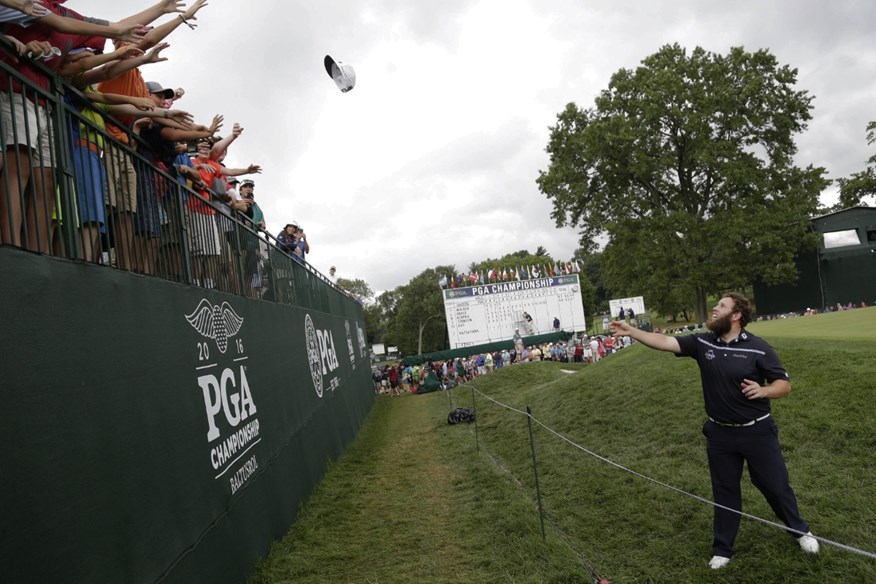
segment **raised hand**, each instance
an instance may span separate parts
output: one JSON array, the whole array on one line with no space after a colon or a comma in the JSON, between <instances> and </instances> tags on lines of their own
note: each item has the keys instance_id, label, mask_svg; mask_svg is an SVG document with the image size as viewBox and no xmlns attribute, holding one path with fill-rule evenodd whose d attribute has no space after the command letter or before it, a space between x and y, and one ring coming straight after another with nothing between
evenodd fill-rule
<instances>
[{"instance_id":1,"label":"raised hand","mask_svg":"<svg viewBox=\"0 0 876 584\"><path fill-rule=\"evenodd\" d=\"M149 111L154 109L155 105L151 98L143 97L131 97L131 105L132 105L139 110L144 111Z\"/></svg>"},{"instance_id":2,"label":"raised hand","mask_svg":"<svg viewBox=\"0 0 876 584\"><path fill-rule=\"evenodd\" d=\"M148 127L146 128L152 127L153 123L152 119L148 118L141 118L134 121L132 128L138 133L144 127Z\"/></svg>"},{"instance_id":3,"label":"raised hand","mask_svg":"<svg viewBox=\"0 0 876 584\"><path fill-rule=\"evenodd\" d=\"M162 8L165 13L182 13L185 8L185 0L162 0Z\"/></svg>"},{"instance_id":4,"label":"raised hand","mask_svg":"<svg viewBox=\"0 0 876 584\"><path fill-rule=\"evenodd\" d=\"M43 17L49 12L44 6L33 0L3 0L0 4L32 16Z\"/></svg>"},{"instance_id":5,"label":"raised hand","mask_svg":"<svg viewBox=\"0 0 876 584\"><path fill-rule=\"evenodd\" d=\"M196 14L199 10L207 5L207 0L197 0L191 7L182 14L183 18L187 20L197 20Z\"/></svg>"},{"instance_id":6,"label":"raised hand","mask_svg":"<svg viewBox=\"0 0 876 584\"><path fill-rule=\"evenodd\" d=\"M167 112L168 117L182 124L187 125L191 125L193 118L192 114L188 112L182 110L172 109L168 109Z\"/></svg>"},{"instance_id":7,"label":"raised hand","mask_svg":"<svg viewBox=\"0 0 876 584\"><path fill-rule=\"evenodd\" d=\"M110 27L114 32L119 40L136 44L142 41L145 37L149 29L139 24L128 26L121 26L115 25Z\"/></svg>"},{"instance_id":8,"label":"raised hand","mask_svg":"<svg viewBox=\"0 0 876 584\"><path fill-rule=\"evenodd\" d=\"M211 126L207 129L213 134L216 134L222 126L224 120L224 116L217 114L213 119Z\"/></svg>"},{"instance_id":9,"label":"raised hand","mask_svg":"<svg viewBox=\"0 0 876 584\"><path fill-rule=\"evenodd\" d=\"M142 50L137 47L132 45L128 45L120 49L115 52L119 59L126 59L138 57L144 54Z\"/></svg>"},{"instance_id":10,"label":"raised hand","mask_svg":"<svg viewBox=\"0 0 876 584\"><path fill-rule=\"evenodd\" d=\"M169 58L160 56L161 51L169 47L169 43L164 42L157 45L147 52L144 57L144 64L148 64L161 62L169 60L167 59Z\"/></svg>"}]
</instances>

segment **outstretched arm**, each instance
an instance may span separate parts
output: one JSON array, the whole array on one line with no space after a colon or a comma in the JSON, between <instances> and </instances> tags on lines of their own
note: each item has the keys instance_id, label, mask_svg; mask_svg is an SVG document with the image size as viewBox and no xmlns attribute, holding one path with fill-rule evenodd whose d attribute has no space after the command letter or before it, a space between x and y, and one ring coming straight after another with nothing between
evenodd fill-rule
<instances>
[{"instance_id":1,"label":"outstretched arm","mask_svg":"<svg viewBox=\"0 0 876 584\"><path fill-rule=\"evenodd\" d=\"M96 91L89 91L84 94L92 101L108 105L118 105L129 104L141 111L149 111L156 108L151 98L127 96L109 93L105 93Z\"/></svg>"},{"instance_id":2,"label":"outstretched arm","mask_svg":"<svg viewBox=\"0 0 876 584\"><path fill-rule=\"evenodd\" d=\"M231 169L223 167L221 173L225 176L241 176L249 174L261 174L261 167L258 165L252 164L245 168L241 168Z\"/></svg>"},{"instance_id":3,"label":"outstretched arm","mask_svg":"<svg viewBox=\"0 0 876 584\"><path fill-rule=\"evenodd\" d=\"M162 108L156 108L148 110L143 110L136 106L128 104L120 104L116 105L111 105L110 110L113 115L135 116L141 118L168 119L177 121L183 123L189 123L192 118L190 113L180 110L170 110ZM213 134L203 133L203 135L197 137L208 137Z\"/></svg>"},{"instance_id":4,"label":"outstretched arm","mask_svg":"<svg viewBox=\"0 0 876 584\"><path fill-rule=\"evenodd\" d=\"M0 5L8 7L19 11L31 16L42 16L46 13L46 9L41 5L33 0L0 0Z\"/></svg>"},{"instance_id":5,"label":"outstretched arm","mask_svg":"<svg viewBox=\"0 0 876 584\"><path fill-rule=\"evenodd\" d=\"M238 123L234 123L232 132L223 139L216 142L211 149L210 158L213 160L219 160L224 152L226 151L233 141L239 137L243 130L243 129Z\"/></svg>"},{"instance_id":6,"label":"outstretched arm","mask_svg":"<svg viewBox=\"0 0 876 584\"><path fill-rule=\"evenodd\" d=\"M196 15L199 10L207 5L207 0L197 0L194 4L183 13L178 15L167 22L155 28L148 32L143 40L138 45L139 48L146 50L156 45L164 39L180 25L190 20L196 20ZM196 25L189 24L190 28Z\"/></svg>"},{"instance_id":7,"label":"outstretched arm","mask_svg":"<svg viewBox=\"0 0 876 584\"><path fill-rule=\"evenodd\" d=\"M94 84L113 79L128 71L143 65L166 61L168 58L160 56L160 52L170 46L166 43L161 43L139 57L118 60L108 64L101 68L88 71L77 79L77 83L87 85Z\"/></svg>"},{"instance_id":8,"label":"outstretched arm","mask_svg":"<svg viewBox=\"0 0 876 584\"><path fill-rule=\"evenodd\" d=\"M136 57L140 56L144 53L135 47L128 46L109 53L101 54L90 54L81 58L75 59L68 59L62 66L59 72L64 77L73 77L81 74L116 60Z\"/></svg>"},{"instance_id":9,"label":"outstretched arm","mask_svg":"<svg viewBox=\"0 0 876 584\"><path fill-rule=\"evenodd\" d=\"M60 16L53 13L49 13L39 19L39 23L57 31L67 34L87 36L99 36L133 42L141 42L144 38L144 31L139 24L121 26L117 25L105 26L67 17Z\"/></svg>"},{"instance_id":10,"label":"outstretched arm","mask_svg":"<svg viewBox=\"0 0 876 584\"><path fill-rule=\"evenodd\" d=\"M677 354L681 352L680 346L676 338L658 333L648 332L632 326L625 321L619 320L608 323L614 337L629 336L639 342L653 349L675 353Z\"/></svg>"},{"instance_id":11,"label":"outstretched arm","mask_svg":"<svg viewBox=\"0 0 876 584\"><path fill-rule=\"evenodd\" d=\"M185 0L160 0L159 2L143 11L118 21L114 24L125 26L137 24L147 25L159 18L163 15L169 13L183 12Z\"/></svg>"}]
</instances>

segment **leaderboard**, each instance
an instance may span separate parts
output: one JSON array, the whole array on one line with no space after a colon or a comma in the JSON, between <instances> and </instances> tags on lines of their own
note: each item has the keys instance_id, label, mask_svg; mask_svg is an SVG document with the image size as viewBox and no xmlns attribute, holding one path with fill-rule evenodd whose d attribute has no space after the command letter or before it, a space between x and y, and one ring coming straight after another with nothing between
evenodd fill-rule
<instances>
[{"instance_id":1,"label":"leaderboard","mask_svg":"<svg viewBox=\"0 0 876 584\"><path fill-rule=\"evenodd\" d=\"M561 328L566 331L586 332L586 326L578 274L527 280L495 283L443 291L445 311L450 345L452 349L511 339L516 328L522 336L528 336L553 332L554 318L559 318Z\"/></svg>"}]
</instances>

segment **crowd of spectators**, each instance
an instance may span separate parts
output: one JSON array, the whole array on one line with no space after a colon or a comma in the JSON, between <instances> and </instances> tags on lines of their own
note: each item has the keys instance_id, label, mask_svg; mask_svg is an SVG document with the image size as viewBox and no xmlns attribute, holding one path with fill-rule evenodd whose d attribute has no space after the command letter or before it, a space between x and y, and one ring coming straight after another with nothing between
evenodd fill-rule
<instances>
[{"instance_id":1,"label":"crowd of spectators","mask_svg":"<svg viewBox=\"0 0 876 584\"><path fill-rule=\"evenodd\" d=\"M5 65L27 80L26 84L7 72L0 72L0 136L5 154L0 161L0 233L3 243L43 253L70 253L71 244L59 235L65 210L74 209L78 258L140 273L179 279L184 271L181 248L187 245L195 285L232 291L257 293L263 286L261 266L267 250L264 240L241 231L233 217L257 233L266 229L264 214L255 200L255 181L242 177L263 172L257 163L231 169L222 162L245 129L236 122L224 137L219 134L225 122L222 114L200 124L176 105L187 94L183 88L169 89L159 81L146 81L140 69L168 60L161 52L169 46L164 40L180 26L195 31L198 13L207 5L206 0L196 0L188 7L184 0L163 0L118 22L84 16L67 7L62 0L0 0L0 24L6 47L0 56ZM65 104L73 114L65 121L73 188L59 189L62 178L55 168L63 154L57 151L57 108L35 87L49 92L53 73L66 82ZM310 248L303 231L294 220L277 239L283 251L302 264ZM159 75L150 67L149 78L160 79ZM112 39L111 51L106 49L107 39Z\"/></svg>"},{"instance_id":2,"label":"crowd of spectators","mask_svg":"<svg viewBox=\"0 0 876 584\"><path fill-rule=\"evenodd\" d=\"M492 352L479 353L453 359L429 361L421 365L404 365L401 361L372 369L372 375L376 393L394 396L410 392L416 393L418 387L424 383L428 374L432 371L444 389L470 381L500 368L523 363L542 361L551 361L565 363L596 363L629 346L633 342L630 337L615 338L611 336L596 335L591 337L584 335L564 341L525 346L520 350L513 348Z\"/></svg>"}]
</instances>

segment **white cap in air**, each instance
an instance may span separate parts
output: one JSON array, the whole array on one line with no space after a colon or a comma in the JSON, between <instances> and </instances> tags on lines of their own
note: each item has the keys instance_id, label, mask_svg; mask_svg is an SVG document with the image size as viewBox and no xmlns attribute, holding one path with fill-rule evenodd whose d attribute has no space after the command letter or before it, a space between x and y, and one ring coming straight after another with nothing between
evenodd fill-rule
<instances>
[{"instance_id":1,"label":"white cap in air","mask_svg":"<svg viewBox=\"0 0 876 584\"><path fill-rule=\"evenodd\" d=\"M346 93L354 88L356 81L356 77L355 72L351 66L338 61L336 62L331 56L326 55L324 61L325 68L329 76L333 79L340 90Z\"/></svg>"}]
</instances>

